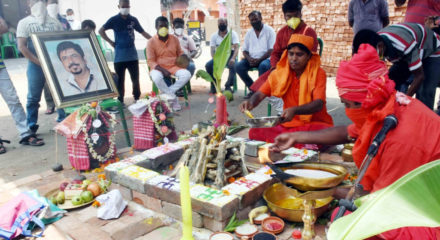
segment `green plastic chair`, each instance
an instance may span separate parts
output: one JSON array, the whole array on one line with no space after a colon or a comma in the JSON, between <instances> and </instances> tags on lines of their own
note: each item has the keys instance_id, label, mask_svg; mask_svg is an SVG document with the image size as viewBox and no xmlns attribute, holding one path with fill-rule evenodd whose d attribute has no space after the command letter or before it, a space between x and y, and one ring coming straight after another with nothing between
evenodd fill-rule
<instances>
[{"instance_id":1,"label":"green plastic chair","mask_svg":"<svg viewBox=\"0 0 440 240\"><path fill-rule=\"evenodd\" d=\"M100 105L102 109L108 109L113 107L117 107L118 108L121 119L122 124L124 131L127 144L130 148L132 146L131 144L130 137L128 132L128 128L126 120L122 103L117 99L110 98L112 99L106 99L100 102ZM68 107L64 108L64 110L67 115L72 113L77 110L80 106L71 106L73 107Z\"/></svg>"},{"instance_id":2,"label":"green plastic chair","mask_svg":"<svg viewBox=\"0 0 440 240\"><path fill-rule=\"evenodd\" d=\"M11 32L7 32L2 35L1 54L3 59L4 59L5 53L5 49L8 48L12 48L13 52L13 53L15 56L15 58L19 58L19 52L15 43L15 37L13 33Z\"/></svg>"},{"instance_id":3,"label":"green plastic chair","mask_svg":"<svg viewBox=\"0 0 440 240\"><path fill-rule=\"evenodd\" d=\"M319 37L316 39L318 40L319 48L319 55L322 56L323 48L324 48L324 44L323 40Z\"/></svg>"},{"instance_id":4,"label":"green plastic chair","mask_svg":"<svg viewBox=\"0 0 440 240\"><path fill-rule=\"evenodd\" d=\"M192 92L190 82L189 80L188 83L182 88L184 96L185 101L185 105L188 107L189 106L188 93L188 92L190 93ZM150 77L150 79L152 82L152 91L157 95L159 94L159 90L158 88L152 79ZM148 57L147 59L146 47L144 50L144 53L146 61L147 61ZM171 82L174 83L175 81L175 80L171 78ZM149 73L150 72L150 68L147 64L148 68ZM148 76L150 75L148 74L147 74Z\"/></svg>"},{"instance_id":5,"label":"green plastic chair","mask_svg":"<svg viewBox=\"0 0 440 240\"><path fill-rule=\"evenodd\" d=\"M113 61L114 58L114 54L113 51L102 38L100 35L96 35L98 41L104 56L105 57L107 52L109 52Z\"/></svg>"}]
</instances>

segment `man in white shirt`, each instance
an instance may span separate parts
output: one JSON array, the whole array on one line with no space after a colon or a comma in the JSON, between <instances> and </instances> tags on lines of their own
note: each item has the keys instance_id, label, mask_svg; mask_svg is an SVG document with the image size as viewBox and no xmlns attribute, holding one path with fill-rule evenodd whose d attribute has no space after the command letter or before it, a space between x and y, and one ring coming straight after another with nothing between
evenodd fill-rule
<instances>
[{"instance_id":1,"label":"man in white shirt","mask_svg":"<svg viewBox=\"0 0 440 240\"><path fill-rule=\"evenodd\" d=\"M73 9L67 9L66 12L66 18L68 21L70 25L72 30L80 30L81 28L81 22L75 19L74 13Z\"/></svg>"},{"instance_id":2,"label":"man in white shirt","mask_svg":"<svg viewBox=\"0 0 440 240\"><path fill-rule=\"evenodd\" d=\"M229 69L229 74L227 82L225 84L225 90L233 91L232 89L236 75L235 68L235 60L237 56L238 52L238 48L239 40L237 33L231 29L231 45L232 43L231 50L231 55L228 62L227 66ZM211 56L214 57L217 48L221 43L226 36L228 32L228 26L227 19L223 18L218 18L218 27L219 31L214 33L211 37L210 45L211 47ZM211 60L206 63L205 68L206 70L211 76L214 80L213 73L213 60ZM214 94L216 91L214 86L211 82L211 88L210 93Z\"/></svg>"},{"instance_id":3,"label":"man in white shirt","mask_svg":"<svg viewBox=\"0 0 440 240\"><path fill-rule=\"evenodd\" d=\"M173 23L174 35L179 39L180 45L182 49L187 56L191 58L190 62L187 68L188 72L189 70L191 74L192 77L195 71L195 66L194 62L192 58L197 54L196 47L194 40L189 36L184 34L184 27L185 21L181 18L174 18Z\"/></svg>"},{"instance_id":4,"label":"man in white shirt","mask_svg":"<svg viewBox=\"0 0 440 240\"><path fill-rule=\"evenodd\" d=\"M66 71L72 74L66 81L60 80L60 83L63 94L66 97L79 94L84 93L102 90L107 89L106 84L100 73L92 72L90 68L87 66L87 62L84 55L84 51L82 50L81 46L70 41L65 41L58 44L57 49L57 54Z\"/></svg>"},{"instance_id":5,"label":"man in white shirt","mask_svg":"<svg viewBox=\"0 0 440 240\"><path fill-rule=\"evenodd\" d=\"M27 73L28 85L28 91L26 108L27 116L27 124L30 130L35 133L39 127L37 126L39 104L44 86L45 82L45 77L30 37L32 33L45 32L62 31L63 28L59 21L53 18L48 15L45 2L41 0L30 0L28 2L32 14L20 20L17 27L17 38L18 48L23 55L29 60L26 75ZM60 112L58 117L61 117Z\"/></svg>"},{"instance_id":6,"label":"man in white shirt","mask_svg":"<svg viewBox=\"0 0 440 240\"><path fill-rule=\"evenodd\" d=\"M248 88L253 84L253 80L249 77L248 71L253 68L257 68L260 76L270 69L270 55L271 55L276 38L276 32L269 26L262 23L262 17L260 11L252 11L248 16L250 22L252 26L248 31L245 36L243 48L243 53L244 59L236 64L236 71ZM245 99L249 99L254 92L251 90Z\"/></svg>"}]
</instances>

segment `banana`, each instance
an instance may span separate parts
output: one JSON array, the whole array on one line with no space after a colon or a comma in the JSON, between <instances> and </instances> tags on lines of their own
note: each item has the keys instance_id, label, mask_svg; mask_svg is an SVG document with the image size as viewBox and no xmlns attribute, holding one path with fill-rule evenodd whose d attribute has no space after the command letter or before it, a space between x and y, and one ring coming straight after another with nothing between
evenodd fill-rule
<instances>
[{"instance_id":1,"label":"banana","mask_svg":"<svg viewBox=\"0 0 440 240\"><path fill-rule=\"evenodd\" d=\"M247 115L246 116L252 119L254 118L253 114L248 110L246 110L243 112Z\"/></svg>"},{"instance_id":2,"label":"banana","mask_svg":"<svg viewBox=\"0 0 440 240\"><path fill-rule=\"evenodd\" d=\"M260 214L267 213L268 211L268 207L266 206L262 206L255 208L251 210L248 216L249 218L250 223L253 224L253 219L260 215Z\"/></svg>"}]
</instances>

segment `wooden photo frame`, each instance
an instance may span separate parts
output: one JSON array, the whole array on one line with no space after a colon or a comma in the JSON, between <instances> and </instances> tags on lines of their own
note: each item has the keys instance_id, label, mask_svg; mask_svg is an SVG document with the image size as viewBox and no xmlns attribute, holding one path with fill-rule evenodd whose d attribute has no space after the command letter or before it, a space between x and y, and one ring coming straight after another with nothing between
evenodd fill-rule
<instances>
[{"instance_id":1,"label":"wooden photo frame","mask_svg":"<svg viewBox=\"0 0 440 240\"><path fill-rule=\"evenodd\" d=\"M50 32L36 33L31 36L35 48L48 85L57 108L61 108L78 105L93 101L116 97L119 95L113 78L94 32L90 31L67 31L65 32Z\"/></svg>"}]
</instances>

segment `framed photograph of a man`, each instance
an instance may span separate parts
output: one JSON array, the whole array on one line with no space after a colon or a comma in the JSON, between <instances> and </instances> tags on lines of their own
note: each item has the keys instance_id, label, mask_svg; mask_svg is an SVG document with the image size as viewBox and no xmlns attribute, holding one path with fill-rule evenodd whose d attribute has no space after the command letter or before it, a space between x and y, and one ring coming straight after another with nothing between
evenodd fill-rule
<instances>
[{"instance_id":1,"label":"framed photograph of a man","mask_svg":"<svg viewBox=\"0 0 440 240\"><path fill-rule=\"evenodd\" d=\"M32 35L32 40L42 67L56 106L60 108L77 105L89 102L118 96L117 89L94 32L88 31L72 31L68 32L57 32L37 33Z\"/></svg>"}]
</instances>

